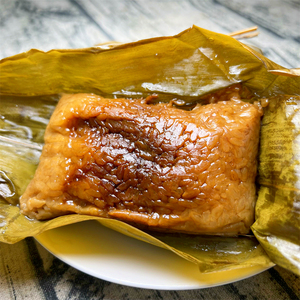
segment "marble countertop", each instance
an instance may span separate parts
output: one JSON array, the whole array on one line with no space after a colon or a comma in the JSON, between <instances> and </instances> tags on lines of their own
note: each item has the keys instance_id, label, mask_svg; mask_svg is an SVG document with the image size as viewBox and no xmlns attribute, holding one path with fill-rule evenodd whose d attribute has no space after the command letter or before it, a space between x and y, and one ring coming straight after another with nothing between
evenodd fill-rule
<instances>
[{"instance_id":1,"label":"marble countertop","mask_svg":"<svg viewBox=\"0 0 300 300\"><path fill-rule=\"evenodd\" d=\"M247 1L233 0L207 0L201 1L191 0L187 1L181 0L149 1L135 0L63 0L43 1L0 0L0 59L35 48L45 51L56 48L81 48L111 41L128 42L148 38L176 34L194 25L225 34L258 25L259 36L243 41L260 48L266 57L287 68L300 68L300 2L296 0ZM300 291L300 278L287 270L277 266L252 277L225 285L211 288L176 291L177 290L159 290L139 288L116 284L90 276L66 264L46 250L31 237L14 245L0 244L0 299L7 299L165 299L299 299Z\"/></svg>"}]
</instances>

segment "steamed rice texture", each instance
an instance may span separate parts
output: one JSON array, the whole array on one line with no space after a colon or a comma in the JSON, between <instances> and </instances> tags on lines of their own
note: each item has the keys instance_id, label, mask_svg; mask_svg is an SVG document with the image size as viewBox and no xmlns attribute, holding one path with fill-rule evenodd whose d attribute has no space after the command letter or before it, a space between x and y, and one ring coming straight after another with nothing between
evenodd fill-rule
<instances>
[{"instance_id":1,"label":"steamed rice texture","mask_svg":"<svg viewBox=\"0 0 300 300\"><path fill-rule=\"evenodd\" d=\"M228 235L247 234L254 220L254 209L256 197L255 179L256 175L260 121L262 113L259 105L247 103L239 100L232 100L196 106L190 111L174 107L171 103L149 104L145 100L113 99L106 99L93 94L63 95L51 118L45 133L45 143L37 170L34 177L21 198L20 203L22 212L31 218L46 219L72 213L84 214L121 220L142 228L165 231L199 234L224 234Z\"/></svg>"}]
</instances>

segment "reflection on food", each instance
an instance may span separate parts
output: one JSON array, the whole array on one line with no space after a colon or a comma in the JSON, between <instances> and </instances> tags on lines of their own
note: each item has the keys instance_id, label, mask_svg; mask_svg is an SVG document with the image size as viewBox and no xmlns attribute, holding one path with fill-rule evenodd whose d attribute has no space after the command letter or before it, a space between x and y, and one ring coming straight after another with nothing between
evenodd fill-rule
<instances>
[{"instance_id":1,"label":"reflection on food","mask_svg":"<svg viewBox=\"0 0 300 300\"><path fill-rule=\"evenodd\" d=\"M260 122L262 110L259 105L240 101L238 93L231 93L227 98L216 93L224 101L203 105L197 105L189 111L174 107L172 103L149 104L149 99L134 100L124 99L107 99L91 94L64 95L53 114L45 134L45 144L36 174L20 200L22 212L31 217L39 219L47 219L70 213L86 214L119 219L145 228L192 233L219 234L247 234L254 220L254 209L256 196L255 183Z\"/></svg>"}]
</instances>

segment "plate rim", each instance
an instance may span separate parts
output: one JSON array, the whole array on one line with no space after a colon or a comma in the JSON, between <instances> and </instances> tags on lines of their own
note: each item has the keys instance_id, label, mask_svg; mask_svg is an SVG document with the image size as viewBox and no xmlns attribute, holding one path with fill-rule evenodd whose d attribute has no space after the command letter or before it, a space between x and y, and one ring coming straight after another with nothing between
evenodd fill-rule
<instances>
[{"instance_id":1,"label":"plate rim","mask_svg":"<svg viewBox=\"0 0 300 300\"><path fill-rule=\"evenodd\" d=\"M197 284L184 285L180 286L160 285L146 284L129 281L113 278L104 274L98 275L100 274L93 271L95 270L87 270L84 266L84 264L79 264L75 261L71 257L64 254L57 253L50 249L48 245L43 242L43 239L45 235L49 234L50 231L57 230L67 226L70 227L79 223L74 223L57 228L45 231L39 235L33 238L44 248L54 256L63 262L79 271L84 273L95 278L116 284L130 287L135 288L153 290L165 290L174 291L193 290L198 289L211 288L233 283L246 279L250 278L259 274L275 266L275 265L266 267L260 266L258 270L242 276L236 279L232 280L230 279L227 281L218 282L214 284L201 284L200 280ZM98 221L93 223L102 226L106 230L114 230L106 227L102 225ZM133 238L117 232L126 238L133 239ZM225 270L223 271L216 271L217 273L222 272L229 272ZM146 242L138 241L147 245L149 245ZM156 246L149 244L150 246L160 248ZM251 269L251 267L247 267L243 269ZM170 250L163 249L162 250L168 251ZM94 222L92 221L85 221L88 222ZM180 259L184 259L178 256ZM206 275L203 272L202 275Z\"/></svg>"}]
</instances>

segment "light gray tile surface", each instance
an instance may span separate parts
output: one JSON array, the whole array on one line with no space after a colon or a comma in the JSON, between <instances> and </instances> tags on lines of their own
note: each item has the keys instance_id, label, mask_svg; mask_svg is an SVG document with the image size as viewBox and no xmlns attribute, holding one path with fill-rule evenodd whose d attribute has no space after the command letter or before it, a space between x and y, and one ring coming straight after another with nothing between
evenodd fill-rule
<instances>
[{"instance_id":1,"label":"light gray tile surface","mask_svg":"<svg viewBox=\"0 0 300 300\"><path fill-rule=\"evenodd\" d=\"M124 42L165 35L174 35L194 24L207 29L225 34L256 25L259 26L260 35L246 42L261 48L265 55L274 61L286 67L300 67L300 1L296 0L245 1L235 0L207 0L201 1L191 0L187 1L181 0L152 1L132 0L56 0L50 1L42 0L20 1L0 0L0 59L34 48L46 51L55 48L81 48L113 40ZM115 284L91 277L61 262L32 239L29 238L14 245L0 244L0 299L204 299L299 299L300 278L281 268L277 267L248 279L224 286L201 290L181 291L160 291L139 289Z\"/></svg>"}]
</instances>

